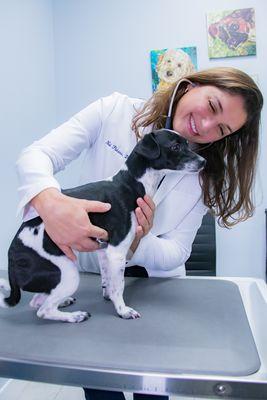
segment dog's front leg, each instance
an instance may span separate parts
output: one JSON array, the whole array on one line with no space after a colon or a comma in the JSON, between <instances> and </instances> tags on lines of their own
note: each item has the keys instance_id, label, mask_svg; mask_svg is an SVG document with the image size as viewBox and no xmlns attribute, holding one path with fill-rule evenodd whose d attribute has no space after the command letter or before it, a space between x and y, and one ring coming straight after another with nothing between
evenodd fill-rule
<instances>
[{"instance_id":1,"label":"dog's front leg","mask_svg":"<svg viewBox=\"0 0 267 400\"><path fill-rule=\"evenodd\" d=\"M103 296L106 300L110 300L110 298L108 290L108 259L105 248L101 250L98 250L97 253L100 269L101 275L101 282L103 294Z\"/></svg>"},{"instance_id":2,"label":"dog's front leg","mask_svg":"<svg viewBox=\"0 0 267 400\"><path fill-rule=\"evenodd\" d=\"M124 285L124 273L126 260L126 256L122 250L119 246L115 247L110 245L104 250L107 264L101 267L101 272L104 268L106 276L105 274L106 293L111 301L112 301L119 316L125 319L135 319L140 317L140 314L135 310L125 305L123 297Z\"/></svg>"}]
</instances>

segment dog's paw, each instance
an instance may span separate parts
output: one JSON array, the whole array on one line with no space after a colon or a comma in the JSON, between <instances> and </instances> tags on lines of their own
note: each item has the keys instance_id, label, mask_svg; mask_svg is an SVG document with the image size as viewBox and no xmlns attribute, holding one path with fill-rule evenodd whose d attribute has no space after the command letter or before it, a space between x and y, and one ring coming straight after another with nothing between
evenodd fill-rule
<instances>
[{"instance_id":1,"label":"dog's paw","mask_svg":"<svg viewBox=\"0 0 267 400\"><path fill-rule=\"evenodd\" d=\"M107 290L107 288L103 288L103 298L108 301L110 301L111 300Z\"/></svg>"},{"instance_id":2,"label":"dog's paw","mask_svg":"<svg viewBox=\"0 0 267 400\"><path fill-rule=\"evenodd\" d=\"M102 290L103 296L105 300L110 300L110 296L108 292L108 290L106 286L102 286Z\"/></svg>"},{"instance_id":3,"label":"dog's paw","mask_svg":"<svg viewBox=\"0 0 267 400\"><path fill-rule=\"evenodd\" d=\"M136 319L141 317L140 313L133 309L129 307L125 307L125 308L122 313L119 314L120 317L124 319Z\"/></svg>"},{"instance_id":4,"label":"dog's paw","mask_svg":"<svg viewBox=\"0 0 267 400\"><path fill-rule=\"evenodd\" d=\"M70 318L69 317L68 322L78 323L82 322L86 320L91 316L90 313L81 311L75 311L77 312L72 312Z\"/></svg>"},{"instance_id":5,"label":"dog's paw","mask_svg":"<svg viewBox=\"0 0 267 400\"><path fill-rule=\"evenodd\" d=\"M76 301L76 299L71 297L68 298L64 301L61 303L60 302L59 308L63 308L71 305L75 303Z\"/></svg>"},{"instance_id":6,"label":"dog's paw","mask_svg":"<svg viewBox=\"0 0 267 400\"><path fill-rule=\"evenodd\" d=\"M60 311L56 308L51 308L40 307L38 311L37 312L37 316L40 318L65 322L72 323L79 323L84 321L88 319L91 315L87 312L80 311L70 312L64 312Z\"/></svg>"}]
</instances>

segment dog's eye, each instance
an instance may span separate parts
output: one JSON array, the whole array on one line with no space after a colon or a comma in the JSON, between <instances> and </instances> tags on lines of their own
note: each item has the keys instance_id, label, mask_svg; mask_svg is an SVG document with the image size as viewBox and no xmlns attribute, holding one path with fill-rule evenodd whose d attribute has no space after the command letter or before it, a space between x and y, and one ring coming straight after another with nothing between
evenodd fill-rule
<instances>
[{"instance_id":1,"label":"dog's eye","mask_svg":"<svg viewBox=\"0 0 267 400\"><path fill-rule=\"evenodd\" d=\"M173 144L171 147L171 150L174 151L178 152L178 150L179 152L181 148L180 144L176 143L177 144Z\"/></svg>"}]
</instances>

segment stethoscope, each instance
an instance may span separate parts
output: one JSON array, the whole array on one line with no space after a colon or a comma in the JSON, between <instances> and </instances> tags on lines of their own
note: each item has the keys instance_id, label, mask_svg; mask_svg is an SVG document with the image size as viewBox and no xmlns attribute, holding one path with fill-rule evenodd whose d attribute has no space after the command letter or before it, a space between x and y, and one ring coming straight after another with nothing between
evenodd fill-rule
<instances>
[{"instance_id":1,"label":"stethoscope","mask_svg":"<svg viewBox=\"0 0 267 400\"><path fill-rule=\"evenodd\" d=\"M192 86L193 87L197 86L196 85L196 84L185 78L184 78L180 80L179 81L175 87L172 94L168 111L168 113L165 125L165 129L170 129L171 131L172 125L172 119L171 114L172 116L172 110L174 101L177 91L180 86L181 83L186 82Z\"/></svg>"},{"instance_id":2,"label":"stethoscope","mask_svg":"<svg viewBox=\"0 0 267 400\"><path fill-rule=\"evenodd\" d=\"M193 87L196 86L196 85L189 80L185 78L179 80L174 89L172 94L169 106L168 113L165 125L165 129L172 130L172 119L171 117L174 99L178 89L179 88L181 83L186 82L192 85ZM165 174L159 183L157 189L159 188L165 178ZM176 132L176 133L180 134L177 132Z\"/></svg>"}]
</instances>

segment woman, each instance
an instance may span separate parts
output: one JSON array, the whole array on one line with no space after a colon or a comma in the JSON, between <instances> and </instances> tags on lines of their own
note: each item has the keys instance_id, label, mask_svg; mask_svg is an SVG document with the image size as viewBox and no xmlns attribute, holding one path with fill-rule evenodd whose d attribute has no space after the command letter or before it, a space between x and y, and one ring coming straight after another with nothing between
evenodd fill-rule
<instances>
[{"instance_id":1,"label":"woman","mask_svg":"<svg viewBox=\"0 0 267 400\"><path fill-rule=\"evenodd\" d=\"M252 194L258 147L260 114L263 103L261 92L251 78L241 71L231 68L214 68L189 75L177 85L165 91L156 92L147 103L115 93L90 105L67 122L24 150L17 163L20 185L19 190L21 197L20 207L24 209L24 219L30 219L38 213L43 219L47 232L68 257L75 259L73 249L80 251L79 258L80 269L98 271L97 255L93 252L99 245L89 237L107 238L107 232L90 224L87 213L91 211L105 212L110 205L71 198L60 193L60 187L53 175L79 156L82 151L86 151L79 184L99 180L114 174L121 166L138 139L153 129L163 128L171 120L171 128L187 139L193 148L207 160L206 168L199 174L181 173L166 175L153 199L146 196L137 200L136 216L139 224L129 257L128 266L142 265L150 276L183 276L185 272L184 264L190 254L191 246L203 216L209 207L219 218L219 223L228 227L251 216L254 210ZM124 399L123 393L85 389L86 399ZM134 399L141 399L143 395L134 395ZM173 102L171 109L169 104L174 93ZM167 396L155 396L157 400ZM167 122L168 109L171 116ZM155 397L146 395L146 399Z\"/></svg>"}]
</instances>

